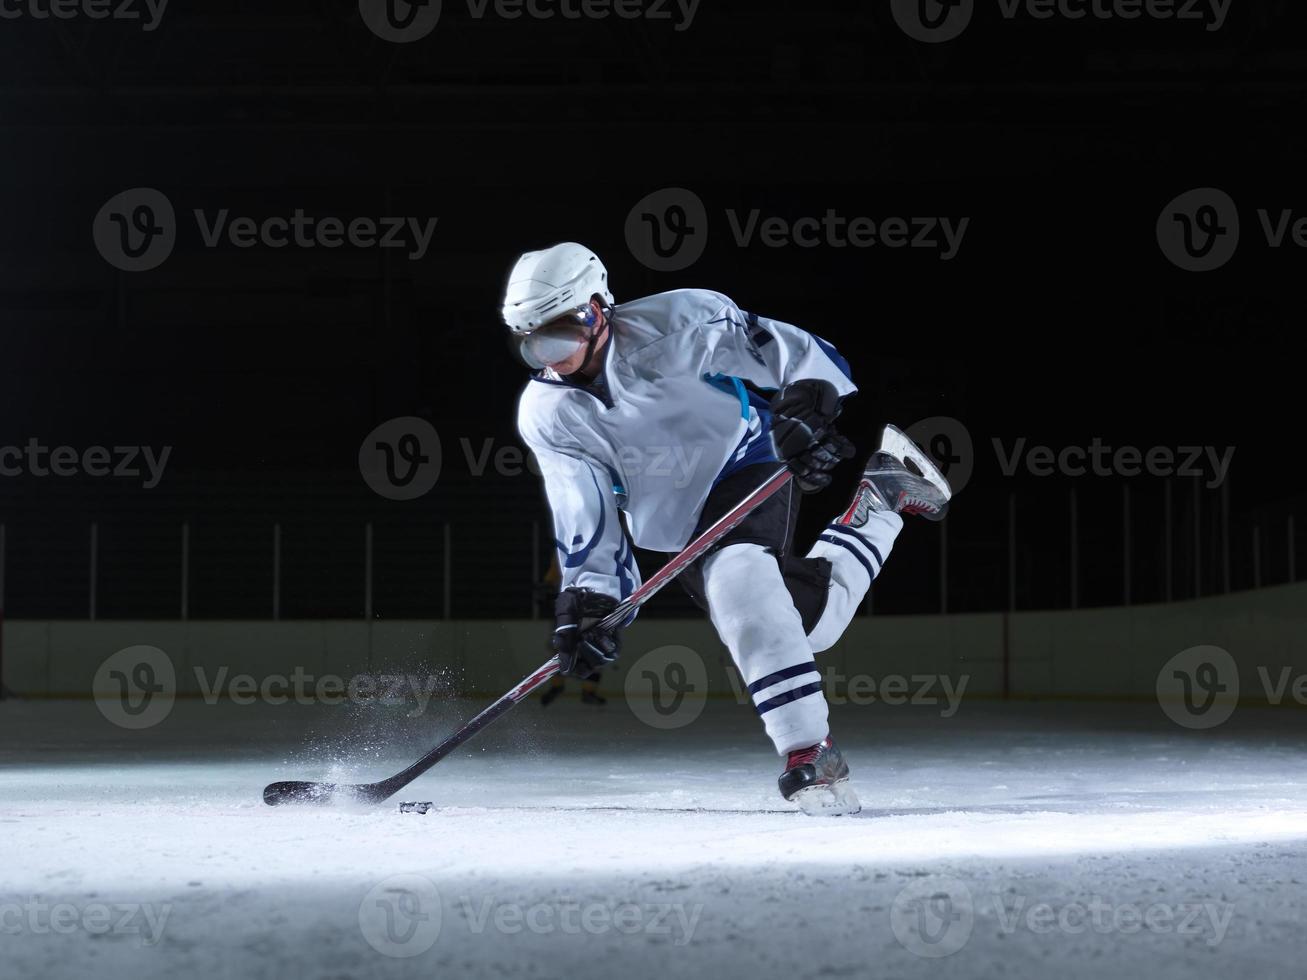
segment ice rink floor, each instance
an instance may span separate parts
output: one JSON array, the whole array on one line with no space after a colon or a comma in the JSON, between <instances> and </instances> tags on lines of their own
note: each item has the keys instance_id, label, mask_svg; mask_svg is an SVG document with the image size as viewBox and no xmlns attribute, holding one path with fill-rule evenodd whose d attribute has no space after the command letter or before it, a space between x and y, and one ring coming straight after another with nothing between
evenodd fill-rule
<instances>
[{"instance_id":1,"label":"ice rink floor","mask_svg":"<svg viewBox=\"0 0 1307 980\"><path fill-rule=\"evenodd\" d=\"M137 734L108 725L91 702L0 703L0 977L45 978L550 977L740 977L1125 978L1302 977L1307 937L1307 716L1292 710L1244 710L1215 732L1186 732L1153 707L969 703L947 720L936 710L878 705L835 709L832 720L866 809L856 817L816 820L789 811L774 789L779 766L749 708L715 701L694 725L665 733L644 726L619 702L597 709L566 700L546 709L531 700L396 797L435 803L431 813L266 808L259 799L264 784L282 778L376 779L401 769L480 705L435 706L418 720L389 709L178 704L163 725Z\"/></svg>"}]
</instances>

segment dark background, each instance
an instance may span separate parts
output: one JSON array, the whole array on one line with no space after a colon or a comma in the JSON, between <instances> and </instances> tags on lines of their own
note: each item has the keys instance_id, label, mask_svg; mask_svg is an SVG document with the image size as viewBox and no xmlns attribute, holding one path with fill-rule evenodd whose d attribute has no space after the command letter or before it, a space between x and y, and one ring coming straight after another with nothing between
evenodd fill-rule
<instances>
[{"instance_id":1,"label":"dark background","mask_svg":"<svg viewBox=\"0 0 1307 980\"><path fill-rule=\"evenodd\" d=\"M900 31L887 4L703 1L687 31L667 21L476 19L452 1L429 38L398 46L372 35L354 3L174 2L153 32L123 20L0 18L0 446L172 445L163 483L92 477L0 477L0 520L6 527L5 612L10 618L88 616L90 524L98 529L97 615L170 618L179 612L181 524L191 530L190 616L270 616L272 525L281 524L283 617L363 616L363 525L374 524L376 616L443 616L445 525L453 542L450 608L455 617L522 617L533 611L532 574L548 560L547 517L535 477L468 474L459 441L515 445L514 407L526 373L508 357L497 309L504 276L518 252L571 238L604 257L618 301L685 285L720 289L748 309L814 330L846 353L861 389L842 426L867 450L879 424L950 415L975 442L974 475L946 522L949 611L1120 604L1129 565L1131 602L1168 598L1163 494L1172 494L1171 598L1286 581L1291 569L1290 516L1307 521L1298 430L1304 249L1265 247L1255 209L1306 211L1303 124L1307 16L1299 3L1236 1L1219 32L1195 22L1003 19L989 0L958 40L926 45ZM189 211L227 207L237 216L438 216L431 252L418 262L381 249L204 248ZM952 262L919 250L736 247L724 209L773 215L970 216L967 238ZM1185 479L1003 476L990 443L1029 444L1237 447L1226 493ZM356 466L360 441L379 423L402 414L429 417L441 435L446 463L435 490L413 503L384 500L366 487ZM177 208L181 231L173 256L152 272L119 273L95 251L91 223L109 197L133 187L157 187ZM1165 204L1192 187L1224 189L1239 203L1244 240L1231 263L1209 274L1181 271L1159 249L1154 227ZM683 272L655 273L635 259L623 233L628 212L644 195L669 186L693 189L707 204L712 229L704 257ZM876 614L941 610L941 528L918 523L903 536L873 598ZM840 510L857 472L849 465L835 490L807 502L807 533ZM670 589L650 613L684 613L686 600ZM1073 590L1069 512L1074 489L1079 522ZM1124 486L1133 500L1129 560L1121 521ZM1007 548L1012 497L1017 511L1015 556Z\"/></svg>"}]
</instances>

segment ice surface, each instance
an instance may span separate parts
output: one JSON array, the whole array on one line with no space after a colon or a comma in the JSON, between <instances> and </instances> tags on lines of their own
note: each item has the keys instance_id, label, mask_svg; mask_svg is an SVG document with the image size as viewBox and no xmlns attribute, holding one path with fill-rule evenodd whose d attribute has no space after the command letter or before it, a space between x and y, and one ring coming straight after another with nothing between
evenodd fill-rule
<instances>
[{"instance_id":1,"label":"ice surface","mask_svg":"<svg viewBox=\"0 0 1307 980\"><path fill-rule=\"evenodd\" d=\"M415 720L394 709L178 704L163 725L141 733L114 728L88 703L0 703L0 977L199 978L539 976L616 978L873 976L1182 978L1303 976L1307 937L1307 721L1299 712L1243 709L1220 730L1193 733L1170 725L1156 708L972 703L948 720L931 710L880 705L837 708L832 720L866 809L858 817L816 821L792 812L774 791L779 766L748 707L715 702L695 724L670 732L646 728L619 702L598 710L565 700L546 710L529 701L395 798L435 802L432 812L264 807L259 792L276 779L376 779L398 771L479 706L444 703ZM99 908L134 918L100 936Z\"/></svg>"}]
</instances>

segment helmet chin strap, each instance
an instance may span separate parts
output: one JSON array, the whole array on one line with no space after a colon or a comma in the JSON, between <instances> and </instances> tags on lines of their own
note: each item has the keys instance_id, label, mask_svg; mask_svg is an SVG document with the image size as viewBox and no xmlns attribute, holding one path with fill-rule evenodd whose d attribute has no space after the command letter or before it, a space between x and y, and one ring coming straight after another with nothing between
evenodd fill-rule
<instances>
[{"instance_id":1,"label":"helmet chin strap","mask_svg":"<svg viewBox=\"0 0 1307 980\"><path fill-rule=\"evenodd\" d=\"M610 329L608 317L604 316L603 324L599 330L593 331L586 348L586 352L584 360L576 370L567 376L569 380L577 375L583 374L590 366L595 354L595 349L599 339Z\"/></svg>"}]
</instances>

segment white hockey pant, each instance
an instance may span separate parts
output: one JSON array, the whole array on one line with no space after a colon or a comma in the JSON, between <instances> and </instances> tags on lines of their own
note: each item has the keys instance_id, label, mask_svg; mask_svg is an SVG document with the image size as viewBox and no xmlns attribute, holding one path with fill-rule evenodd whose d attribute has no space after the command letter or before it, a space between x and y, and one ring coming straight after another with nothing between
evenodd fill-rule
<instances>
[{"instance_id":1,"label":"white hockey pant","mask_svg":"<svg viewBox=\"0 0 1307 980\"><path fill-rule=\"evenodd\" d=\"M867 525L857 530L829 525L807 556L827 558L832 564L831 585L824 610L811 632L805 634L802 619L789 594L776 558L759 544L729 544L704 562L704 590L711 620L731 654L767 733L780 755L815 744L829 735L828 712L813 654L827 650L841 637L889 554L902 525L902 518L892 512L872 512Z\"/></svg>"}]
</instances>

